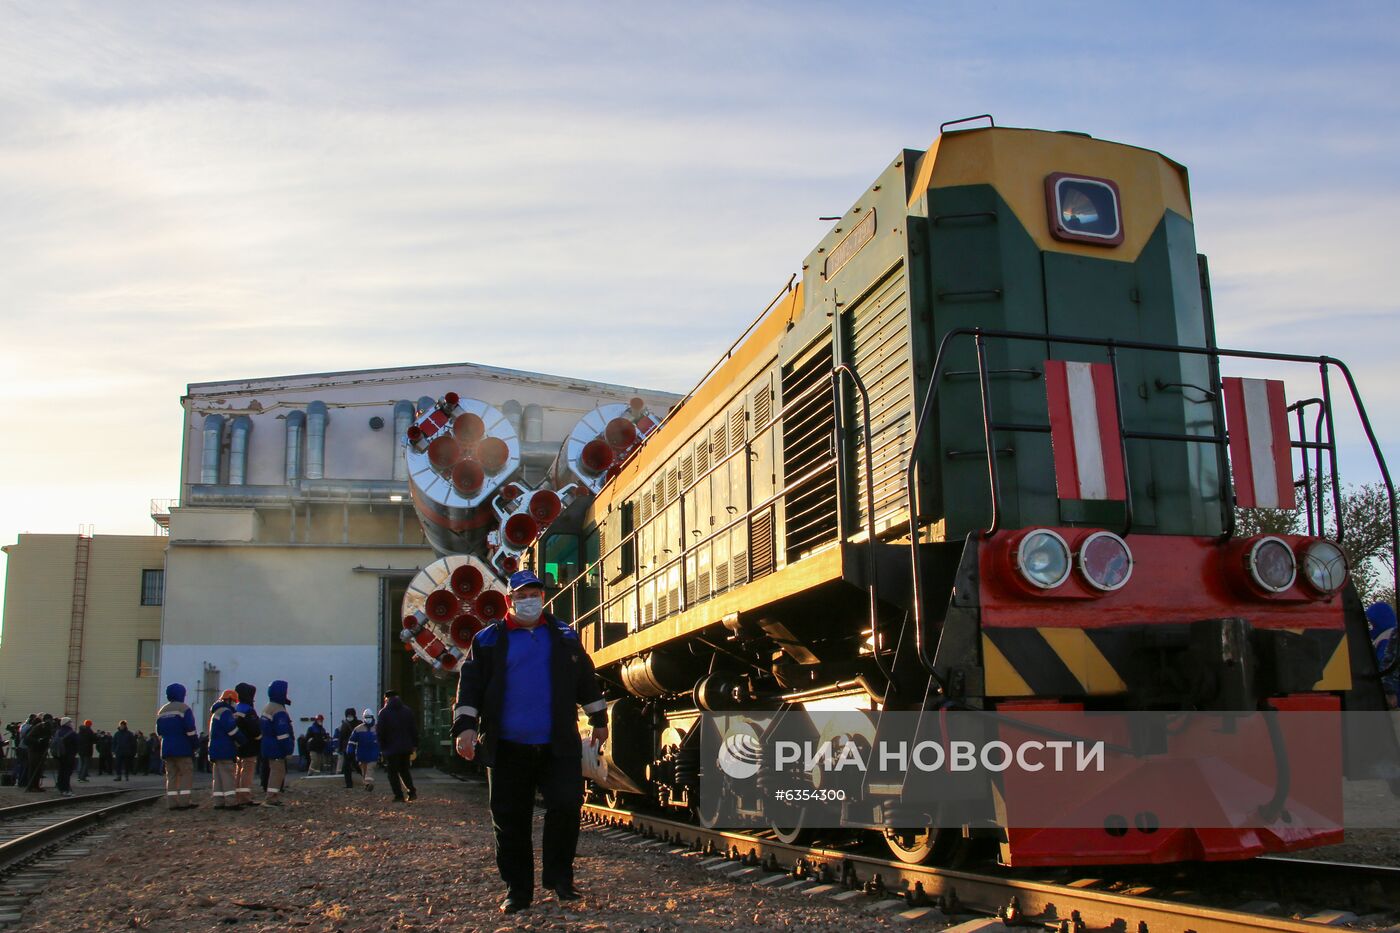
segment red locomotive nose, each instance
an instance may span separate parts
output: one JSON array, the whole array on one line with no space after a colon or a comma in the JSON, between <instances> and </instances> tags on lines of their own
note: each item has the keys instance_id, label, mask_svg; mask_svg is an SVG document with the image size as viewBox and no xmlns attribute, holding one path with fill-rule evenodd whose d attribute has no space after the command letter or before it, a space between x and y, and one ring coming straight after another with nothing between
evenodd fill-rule
<instances>
[{"instance_id":1,"label":"red locomotive nose","mask_svg":"<svg viewBox=\"0 0 1400 933\"><path fill-rule=\"evenodd\" d=\"M630 420L621 417L610 420L605 428L604 436L608 444L616 450L625 450L629 448L635 443L637 436L637 428Z\"/></svg>"},{"instance_id":2,"label":"red locomotive nose","mask_svg":"<svg viewBox=\"0 0 1400 933\"><path fill-rule=\"evenodd\" d=\"M558 495L553 490L543 489L537 491L531 496L529 506L529 513L538 523L541 528L547 526L557 518L562 509L562 503Z\"/></svg>"},{"instance_id":3,"label":"red locomotive nose","mask_svg":"<svg viewBox=\"0 0 1400 933\"><path fill-rule=\"evenodd\" d=\"M469 498L479 492L484 484L485 472L481 464L470 458L459 460L452 468L451 481L454 488L459 494Z\"/></svg>"},{"instance_id":4,"label":"red locomotive nose","mask_svg":"<svg viewBox=\"0 0 1400 933\"><path fill-rule=\"evenodd\" d=\"M503 618L506 614L507 604L505 595L497 590L487 590L479 595L475 601L476 616L484 620L495 620Z\"/></svg>"},{"instance_id":5,"label":"red locomotive nose","mask_svg":"<svg viewBox=\"0 0 1400 933\"><path fill-rule=\"evenodd\" d=\"M494 474L500 471L505 465L509 458L509 450L505 441L495 437L488 437L481 440L477 446L477 457L488 474Z\"/></svg>"},{"instance_id":6,"label":"red locomotive nose","mask_svg":"<svg viewBox=\"0 0 1400 933\"><path fill-rule=\"evenodd\" d=\"M592 475L600 474L606 471L613 464L615 457L612 447L607 441L601 438L595 438L584 446L580 456L580 463L586 472Z\"/></svg>"},{"instance_id":7,"label":"red locomotive nose","mask_svg":"<svg viewBox=\"0 0 1400 933\"><path fill-rule=\"evenodd\" d=\"M460 601L453 593L447 590L436 590L427 597L423 608L431 620L438 622L445 622L453 617L458 613Z\"/></svg>"},{"instance_id":8,"label":"red locomotive nose","mask_svg":"<svg viewBox=\"0 0 1400 933\"><path fill-rule=\"evenodd\" d=\"M482 589L484 582L482 573L474 566L469 564L459 567L453 571L450 580L450 589L465 603L474 598Z\"/></svg>"},{"instance_id":9,"label":"red locomotive nose","mask_svg":"<svg viewBox=\"0 0 1400 933\"><path fill-rule=\"evenodd\" d=\"M539 532L539 526L535 519L528 514L518 513L509 517L502 528L502 537L509 546L517 549L526 547L535 540Z\"/></svg>"},{"instance_id":10,"label":"red locomotive nose","mask_svg":"<svg viewBox=\"0 0 1400 933\"><path fill-rule=\"evenodd\" d=\"M455 437L464 447L475 443L485 435L485 426L481 417L474 413L467 412L458 416L453 422L453 433Z\"/></svg>"},{"instance_id":11,"label":"red locomotive nose","mask_svg":"<svg viewBox=\"0 0 1400 933\"><path fill-rule=\"evenodd\" d=\"M456 646L465 650L470 647L473 636L482 628L482 621L471 613L463 613L454 619L449 630L450 637Z\"/></svg>"},{"instance_id":12,"label":"red locomotive nose","mask_svg":"<svg viewBox=\"0 0 1400 933\"><path fill-rule=\"evenodd\" d=\"M460 458L461 454L460 447L454 439L443 434L431 441L428 447L428 454L430 462L434 468L440 471L448 471Z\"/></svg>"}]
</instances>

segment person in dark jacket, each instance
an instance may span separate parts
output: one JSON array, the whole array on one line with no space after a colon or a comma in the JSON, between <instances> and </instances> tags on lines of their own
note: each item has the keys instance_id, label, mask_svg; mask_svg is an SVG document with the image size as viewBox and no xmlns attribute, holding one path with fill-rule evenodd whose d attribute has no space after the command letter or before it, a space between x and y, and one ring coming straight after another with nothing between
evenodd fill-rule
<instances>
[{"instance_id":1,"label":"person in dark jacket","mask_svg":"<svg viewBox=\"0 0 1400 933\"><path fill-rule=\"evenodd\" d=\"M60 795L66 797L73 796L71 785L71 778L76 765L78 750L77 732L73 727L73 720L69 717L63 717L52 741L52 752L57 762L57 774L56 785Z\"/></svg>"},{"instance_id":2,"label":"person in dark jacket","mask_svg":"<svg viewBox=\"0 0 1400 933\"><path fill-rule=\"evenodd\" d=\"M198 743L196 751L196 770L207 773L210 771L209 760L209 738L207 732L201 732L198 739Z\"/></svg>"},{"instance_id":3,"label":"person in dark jacket","mask_svg":"<svg viewBox=\"0 0 1400 933\"><path fill-rule=\"evenodd\" d=\"M240 739L236 757L235 780L237 792L236 798L238 806L255 806L252 787L258 770L262 734L260 718L253 705L257 688L245 682L236 685L235 689L238 699L234 714L240 731Z\"/></svg>"},{"instance_id":4,"label":"person in dark jacket","mask_svg":"<svg viewBox=\"0 0 1400 933\"><path fill-rule=\"evenodd\" d=\"M113 746L111 733L104 730L98 730L97 738L98 774L103 775L112 774L114 770L114 763Z\"/></svg>"},{"instance_id":5,"label":"person in dark jacket","mask_svg":"<svg viewBox=\"0 0 1400 933\"><path fill-rule=\"evenodd\" d=\"M281 805L281 794L285 788L287 768L287 758L295 752L295 739L290 715L287 708L292 703L288 697L288 682L275 679L268 688L269 701L264 707L261 717L261 755L269 764L266 790L268 797L266 802L271 805Z\"/></svg>"},{"instance_id":6,"label":"person in dark jacket","mask_svg":"<svg viewBox=\"0 0 1400 933\"><path fill-rule=\"evenodd\" d=\"M239 695L233 690L225 690L211 708L208 726L208 752L212 770L212 795L215 809L234 809L238 808L235 772L235 762L242 735L235 713Z\"/></svg>"},{"instance_id":7,"label":"person in dark jacket","mask_svg":"<svg viewBox=\"0 0 1400 933\"><path fill-rule=\"evenodd\" d=\"M194 756L198 733L193 711L185 702L187 692L184 684L172 683L166 689L167 703L158 711L156 729L159 736L159 751L164 759L166 782L166 796L168 807L173 810L191 809L197 807L192 798Z\"/></svg>"},{"instance_id":8,"label":"person in dark jacket","mask_svg":"<svg viewBox=\"0 0 1400 933\"><path fill-rule=\"evenodd\" d=\"M30 727L25 737L28 758L26 771L27 777L26 792L43 792L42 781L46 758L49 754L50 746L56 725L51 714L43 713L35 724Z\"/></svg>"},{"instance_id":9,"label":"person in dark jacket","mask_svg":"<svg viewBox=\"0 0 1400 933\"><path fill-rule=\"evenodd\" d=\"M396 691L389 691L384 694L384 704L379 713L376 728L381 752L388 774L388 778L395 801L412 801L418 797L410 769L411 761L417 749L418 739L416 720L413 710L404 704Z\"/></svg>"},{"instance_id":10,"label":"person in dark jacket","mask_svg":"<svg viewBox=\"0 0 1400 933\"><path fill-rule=\"evenodd\" d=\"M97 741L97 736L91 719L85 720L78 730L78 782L87 782Z\"/></svg>"},{"instance_id":11,"label":"person in dark jacket","mask_svg":"<svg viewBox=\"0 0 1400 933\"><path fill-rule=\"evenodd\" d=\"M112 736L112 743L116 774L115 781L130 780L131 776L133 759L136 752L136 737L129 728L126 720L121 720L117 729Z\"/></svg>"},{"instance_id":12,"label":"person in dark jacket","mask_svg":"<svg viewBox=\"0 0 1400 933\"><path fill-rule=\"evenodd\" d=\"M324 715L318 713L314 720L307 730L304 736L309 756L309 774L320 774L327 770L326 765L326 752L331 738L324 725Z\"/></svg>"},{"instance_id":13,"label":"person in dark jacket","mask_svg":"<svg viewBox=\"0 0 1400 933\"><path fill-rule=\"evenodd\" d=\"M591 661L571 626L543 611L543 584L533 572L526 570L511 575L508 618L479 630L460 673L453 728L457 753L468 760L476 758L479 730L482 739L480 750L488 771L489 804L493 822L498 870L508 889L500 910L509 914L529 907L533 899L534 875L531 829L536 789L545 803L542 882L560 901L579 899L573 876L583 791L582 746L577 725L577 706L588 715L595 748L607 739L606 706Z\"/></svg>"},{"instance_id":14,"label":"person in dark jacket","mask_svg":"<svg viewBox=\"0 0 1400 933\"><path fill-rule=\"evenodd\" d=\"M341 771L347 788L353 788L353 774L359 770L352 754L347 753L347 747L351 736L355 729L361 724L353 707L345 709L345 718L337 730L336 736L337 750L341 758Z\"/></svg>"}]
</instances>

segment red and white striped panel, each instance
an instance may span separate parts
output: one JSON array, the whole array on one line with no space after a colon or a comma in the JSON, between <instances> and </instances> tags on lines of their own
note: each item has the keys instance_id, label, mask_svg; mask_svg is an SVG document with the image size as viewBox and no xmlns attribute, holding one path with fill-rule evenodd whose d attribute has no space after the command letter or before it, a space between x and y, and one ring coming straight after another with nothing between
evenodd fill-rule
<instances>
[{"instance_id":1,"label":"red and white striped panel","mask_svg":"<svg viewBox=\"0 0 1400 933\"><path fill-rule=\"evenodd\" d=\"M1062 499L1105 500L1126 500L1126 479L1112 369L1109 364L1066 361L1047 361L1045 375L1058 496Z\"/></svg>"},{"instance_id":2,"label":"red and white striped panel","mask_svg":"<svg viewBox=\"0 0 1400 933\"><path fill-rule=\"evenodd\" d=\"M1227 377L1222 380L1228 429L1231 466L1237 504L1243 508L1293 509L1296 505L1286 401L1283 381Z\"/></svg>"}]
</instances>

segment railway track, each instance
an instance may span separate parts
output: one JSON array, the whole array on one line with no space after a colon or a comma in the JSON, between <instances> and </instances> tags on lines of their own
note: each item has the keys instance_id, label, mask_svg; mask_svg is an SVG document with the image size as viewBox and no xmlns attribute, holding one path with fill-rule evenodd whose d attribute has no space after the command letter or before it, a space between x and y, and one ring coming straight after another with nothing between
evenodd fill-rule
<instances>
[{"instance_id":1,"label":"railway track","mask_svg":"<svg viewBox=\"0 0 1400 933\"><path fill-rule=\"evenodd\" d=\"M1104 930L1126 933L1224 933L1228 931L1275 931L1279 933L1313 933L1325 929L1382 929L1400 918L1384 914L1400 903L1400 869L1284 858L1258 859L1243 864L1213 863L1206 869L1115 869L1101 874L957 870L908 864L849 848L828 848L784 843L765 834L705 829L693 824L646 813L585 804L585 827L628 844L692 855L710 872L743 881L851 902L863 910L888 912L905 920L950 925L978 918L999 917L1009 926L1073 933ZM1306 911L1302 918L1272 912L1301 898L1328 906ZM1227 908L1211 902L1219 899L1246 907Z\"/></svg>"},{"instance_id":2,"label":"railway track","mask_svg":"<svg viewBox=\"0 0 1400 933\"><path fill-rule=\"evenodd\" d=\"M19 921L24 903L32 897L54 876L62 872L66 863L89 853L89 849L72 846L76 837L86 835L105 820L163 798L163 792L131 797L131 792L122 790L53 798L0 808L0 928Z\"/></svg>"}]
</instances>

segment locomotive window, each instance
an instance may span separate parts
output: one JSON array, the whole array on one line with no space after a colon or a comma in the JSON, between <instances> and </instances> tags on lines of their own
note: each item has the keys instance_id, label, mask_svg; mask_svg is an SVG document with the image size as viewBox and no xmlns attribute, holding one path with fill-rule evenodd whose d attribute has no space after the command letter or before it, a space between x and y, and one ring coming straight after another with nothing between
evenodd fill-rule
<instances>
[{"instance_id":1,"label":"locomotive window","mask_svg":"<svg viewBox=\"0 0 1400 933\"><path fill-rule=\"evenodd\" d=\"M1058 240L1084 242L1110 246L1120 244L1123 239L1120 200L1117 186L1110 180L1056 173L1046 178L1046 198L1051 234Z\"/></svg>"}]
</instances>

